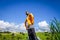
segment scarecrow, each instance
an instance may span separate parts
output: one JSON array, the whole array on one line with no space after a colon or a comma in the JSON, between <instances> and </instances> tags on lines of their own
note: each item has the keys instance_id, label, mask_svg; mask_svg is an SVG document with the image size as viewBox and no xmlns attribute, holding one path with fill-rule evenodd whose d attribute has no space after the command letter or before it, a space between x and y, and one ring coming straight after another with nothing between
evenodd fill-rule
<instances>
[{"instance_id":1,"label":"scarecrow","mask_svg":"<svg viewBox=\"0 0 60 40\"><path fill-rule=\"evenodd\" d=\"M34 18L33 14L26 11L26 15L27 17L25 21L25 25L26 29L28 32L28 34L29 40L38 40L36 36L35 30L33 26L34 22Z\"/></svg>"}]
</instances>

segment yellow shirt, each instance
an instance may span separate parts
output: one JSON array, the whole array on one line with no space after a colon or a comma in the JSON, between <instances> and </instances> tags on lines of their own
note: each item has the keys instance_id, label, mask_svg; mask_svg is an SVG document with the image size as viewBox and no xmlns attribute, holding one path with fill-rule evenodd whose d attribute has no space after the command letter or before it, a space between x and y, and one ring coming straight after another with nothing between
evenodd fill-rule
<instances>
[{"instance_id":1,"label":"yellow shirt","mask_svg":"<svg viewBox=\"0 0 60 40\"><path fill-rule=\"evenodd\" d=\"M28 24L29 25L33 25L34 23L34 18L33 14L29 14L26 19Z\"/></svg>"}]
</instances>

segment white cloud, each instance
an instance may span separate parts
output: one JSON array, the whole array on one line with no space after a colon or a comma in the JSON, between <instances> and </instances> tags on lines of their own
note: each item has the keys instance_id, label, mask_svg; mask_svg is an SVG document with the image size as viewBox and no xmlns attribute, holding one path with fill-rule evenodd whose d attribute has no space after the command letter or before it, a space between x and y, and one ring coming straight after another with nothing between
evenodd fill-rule
<instances>
[{"instance_id":1,"label":"white cloud","mask_svg":"<svg viewBox=\"0 0 60 40\"><path fill-rule=\"evenodd\" d=\"M15 23L4 22L6 21L0 20L0 31L10 31L10 32L26 32L26 29L25 29L24 23L21 23L21 24L15 24ZM35 25L33 25L36 26L35 28L35 30L37 30L38 32L45 32L45 31L49 31L49 24L46 21L42 21L38 23L38 26ZM38 27L39 26L39 27Z\"/></svg>"},{"instance_id":2,"label":"white cloud","mask_svg":"<svg viewBox=\"0 0 60 40\"><path fill-rule=\"evenodd\" d=\"M46 21L42 21L38 23L39 29L38 31L43 32L47 32L51 29L49 29L49 25Z\"/></svg>"},{"instance_id":3,"label":"white cloud","mask_svg":"<svg viewBox=\"0 0 60 40\"><path fill-rule=\"evenodd\" d=\"M4 22L6 21L0 20L0 31L5 31L16 32L26 32L26 30L24 26L24 23L18 24L17 25L14 23Z\"/></svg>"},{"instance_id":4,"label":"white cloud","mask_svg":"<svg viewBox=\"0 0 60 40\"><path fill-rule=\"evenodd\" d=\"M48 23L46 21L42 21L38 23L39 26L46 27L48 26Z\"/></svg>"},{"instance_id":5,"label":"white cloud","mask_svg":"<svg viewBox=\"0 0 60 40\"><path fill-rule=\"evenodd\" d=\"M22 32L26 32L26 29L24 23L23 23L21 24L20 25L20 29Z\"/></svg>"}]
</instances>

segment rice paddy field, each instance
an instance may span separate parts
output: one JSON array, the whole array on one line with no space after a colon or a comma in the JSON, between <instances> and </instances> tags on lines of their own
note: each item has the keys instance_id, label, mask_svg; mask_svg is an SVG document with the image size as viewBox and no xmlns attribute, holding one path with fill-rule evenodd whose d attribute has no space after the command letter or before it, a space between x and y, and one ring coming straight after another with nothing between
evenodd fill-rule
<instances>
[{"instance_id":1,"label":"rice paddy field","mask_svg":"<svg viewBox=\"0 0 60 40\"><path fill-rule=\"evenodd\" d=\"M28 40L28 34L26 33L0 33L0 40ZM43 32L37 32L36 34L39 39L42 40L51 40L51 34L46 32L41 33ZM59 35L60 35L60 34L59 33Z\"/></svg>"}]
</instances>

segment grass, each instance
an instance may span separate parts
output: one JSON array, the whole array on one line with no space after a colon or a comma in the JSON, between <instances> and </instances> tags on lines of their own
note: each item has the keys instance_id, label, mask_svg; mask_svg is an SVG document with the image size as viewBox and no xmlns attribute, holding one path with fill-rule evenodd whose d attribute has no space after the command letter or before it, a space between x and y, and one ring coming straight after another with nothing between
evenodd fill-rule
<instances>
[{"instance_id":1,"label":"grass","mask_svg":"<svg viewBox=\"0 0 60 40\"><path fill-rule=\"evenodd\" d=\"M25 35L18 33L19 34L15 33L0 33L0 40L26 40L27 38L27 34L23 34Z\"/></svg>"},{"instance_id":2,"label":"grass","mask_svg":"<svg viewBox=\"0 0 60 40\"><path fill-rule=\"evenodd\" d=\"M0 40L28 40L28 34L26 33L0 33ZM42 40L51 40L51 33L45 32L38 32L36 33L37 37L38 37ZM60 37L60 32L59 35Z\"/></svg>"},{"instance_id":3,"label":"grass","mask_svg":"<svg viewBox=\"0 0 60 40\"><path fill-rule=\"evenodd\" d=\"M0 33L0 40L28 40L28 34L26 33L23 34L19 33ZM38 37L42 40L45 40L46 38L45 34L43 33L42 33L38 32L40 33L36 33L37 37Z\"/></svg>"}]
</instances>

